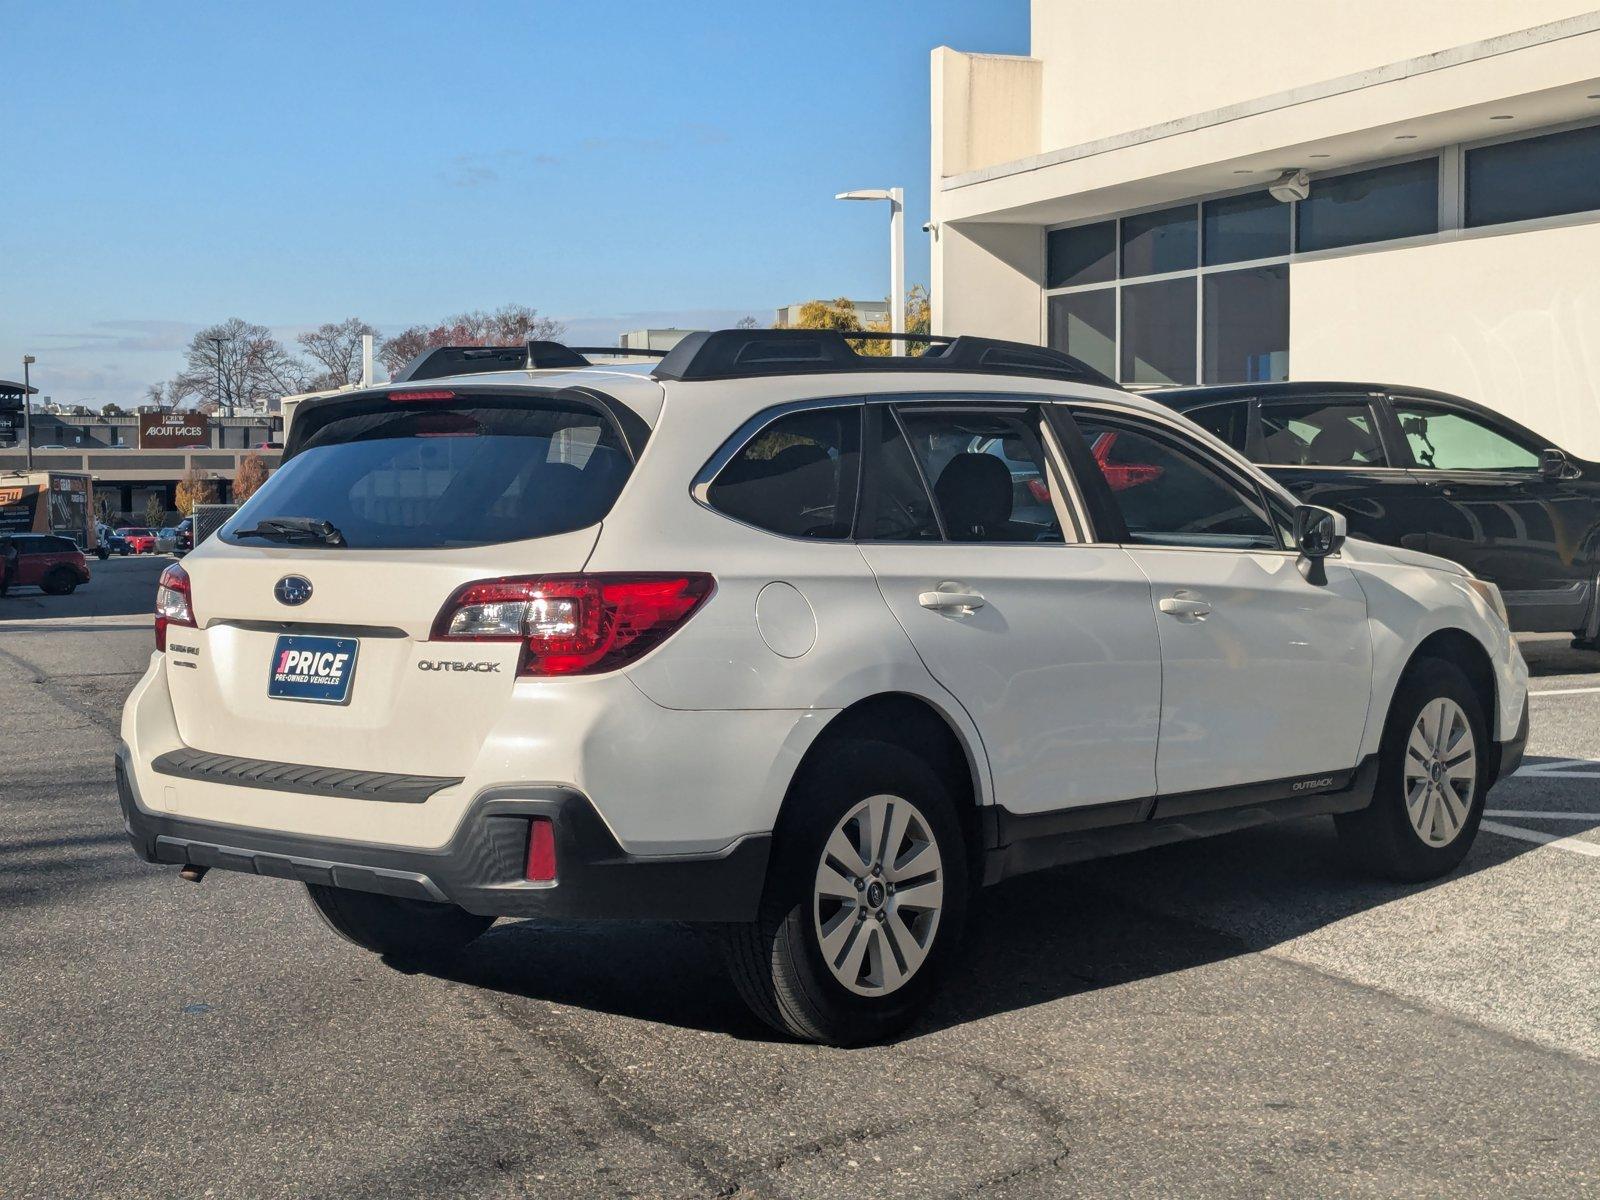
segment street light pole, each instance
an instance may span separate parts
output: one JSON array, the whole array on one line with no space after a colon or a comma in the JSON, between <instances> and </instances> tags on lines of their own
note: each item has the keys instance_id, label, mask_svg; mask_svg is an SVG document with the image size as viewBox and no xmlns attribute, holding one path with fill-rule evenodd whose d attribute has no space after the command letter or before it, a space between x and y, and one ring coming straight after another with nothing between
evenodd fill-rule
<instances>
[{"instance_id":1,"label":"street light pole","mask_svg":"<svg viewBox=\"0 0 1600 1200\"><path fill-rule=\"evenodd\" d=\"M890 312L891 333L905 334L905 264L904 223L904 189L897 187L886 189L862 189L838 193L835 198L841 200L888 201L890 206ZM904 354L904 342L897 339L891 342L890 354Z\"/></svg>"},{"instance_id":2,"label":"street light pole","mask_svg":"<svg viewBox=\"0 0 1600 1200\"><path fill-rule=\"evenodd\" d=\"M30 367L37 361L34 355L23 355L24 377L23 398L24 424L24 434L26 441L25 469L30 472L33 468L33 446L31 432L31 400Z\"/></svg>"}]
</instances>

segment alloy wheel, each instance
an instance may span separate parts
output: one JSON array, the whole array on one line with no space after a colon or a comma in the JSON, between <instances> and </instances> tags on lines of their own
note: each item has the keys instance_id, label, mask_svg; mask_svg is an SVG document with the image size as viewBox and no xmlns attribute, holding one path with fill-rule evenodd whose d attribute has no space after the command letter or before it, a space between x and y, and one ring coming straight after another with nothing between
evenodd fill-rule
<instances>
[{"instance_id":1,"label":"alloy wheel","mask_svg":"<svg viewBox=\"0 0 1600 1200\"><path fill-rule=\"evenodd\" d=\"M1442 847L1453 842L1463 829L1471 809L1477 778L1476 744L1471 725L1459 703L1447 697L1439 697L1424 705L1407 742L1404 772L1406 810L1415 831L1427 846Z\"/></svg>"},{"instance_id":2,"label":"alloy wheel","mask_svg":"<svg viewBox=\"0 0 1600 1200\"><path fill-rule=\"evenodd\" d=\"M852 808L837 824L826 842L815 878L813 916L822 957L837 980L854 994L872 997L887 995L906 984L924 963L936 935L944 897L944 869L939 846L924 815L908 800L900 796L874 795Z\"/></svg>"}]
</instances>

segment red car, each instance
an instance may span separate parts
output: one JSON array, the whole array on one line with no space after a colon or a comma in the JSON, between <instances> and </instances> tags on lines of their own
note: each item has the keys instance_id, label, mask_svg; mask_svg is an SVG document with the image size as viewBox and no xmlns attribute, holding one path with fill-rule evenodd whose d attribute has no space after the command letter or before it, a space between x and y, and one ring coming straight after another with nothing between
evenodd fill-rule
<instances>
[{"instance_id":1,"label":"red car","mask_svg":"<svg viewBox=\"0 0 1600 1200\"><path fill-rule=\"evenodd\" d=\"M48 594L59 595L69 594L91 578L85 555L70 538L41 534L15 534L0 540L0 594L17 586L36 586Z\"/></svg>"},{"instance_id":2,"label":"red car","mask_svg":"<svg viewBox=\"0 0 1600 1200\"><path fill-rule=\"evenodd\" d=\"M131 551L136 554L155 553L157 545L157 536L154 530L142 527L123 527L116 531L128 544Z\"/></svg>"}]
</instances>

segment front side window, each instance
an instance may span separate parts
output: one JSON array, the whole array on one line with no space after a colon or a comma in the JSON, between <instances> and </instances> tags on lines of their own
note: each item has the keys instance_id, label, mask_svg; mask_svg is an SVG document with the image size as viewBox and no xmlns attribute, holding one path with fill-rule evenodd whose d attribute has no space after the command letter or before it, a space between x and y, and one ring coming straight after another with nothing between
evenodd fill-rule
<instances>
[{"instance_id":1,"label":"front side window","mask_svg":"<svg viewBox=\"0 0 1600 1200\"><path fill-rule=\"evenodd\" d=\"M1532 470L1538 468L1540 457L1537 452L1479 418L1441 407L1396 400L1394 410L1414 461L1419 468L1441 470Z\"/></svg>"},{"instance_id":2,"label":"front side window","mask_svg":"<svg viewBox=\"0 0 1600 1200\"><path fill-rule=\"evenodd\" d=\"M859 465L861 408L852 406L804 410L778 419L763 428L722 468L708 488L706 498L712 508L743 522L783 536L827 540L849 539L852 532Z\"/></svg>"},{"instance_id":3,"label":"front side window","mask_svg":"<svg viewBox=\"0 0 1600 1200\"><path fill-rule=\"evenodd\" d=\"M1123 516L1131 544L1198 548L1281 549L1276 529L1257 490L1240 482L1201 448L1173 433L1130 419L1079 411L1074 418Z\"/></svg>"},{"instance_id":4,"label":"front side window","mask_svg":"<svg viewBox=\"0 0 1600 1200\"><path fill-rule=\"evenodd\" d=\"M1020 414L907 408L900 412L915 459L930 484L946 538L962 542L1061 542L1063 537L1053 504L1037 420Z\"/></svg>"},{"instance_id":5,"label":"front side window","mask_svg":"<svg viewBox=\"0 0 1600 1200\"><path fill-rule=\"evenodd\" d=\"M1310 400L1302 401L1275 401L1261 405L1262 452L1258 461L1274 465L1330 467L1385 465L1385 456L1368 403L1343 400Z\"/></svg>"}]
</instances>

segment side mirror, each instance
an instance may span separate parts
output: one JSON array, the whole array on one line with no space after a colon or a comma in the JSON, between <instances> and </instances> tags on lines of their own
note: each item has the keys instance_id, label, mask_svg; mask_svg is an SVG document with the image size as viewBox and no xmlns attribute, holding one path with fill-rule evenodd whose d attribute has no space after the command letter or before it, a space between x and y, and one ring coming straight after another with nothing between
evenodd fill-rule
<instances>
[{"instance_id":1,"label":"side mirror","mask_svg":"<svg viewBox=\"0 0 1600 1200\"><path fill-rule=\"evenodd\" d=\"M1342 515L1327 509L1309 505L1298 505L1294 511L1294 540L1301 553L1308 559L1320 560L1337 552L1347 537L1347 522Z\"/></svg>"},{"instance_id":2,"label":"side mirror","mask_svg":"<svg viewBox=\"0 0 1600 1200\"><path fill-rule=\"evenodd\" d=\"M1540 454L1540 475L1544 480L1553 481L1575 478L1580 474L1573 466L1563 451L1557 448L1546 448Z\"/></svg>"}]
</instances>

